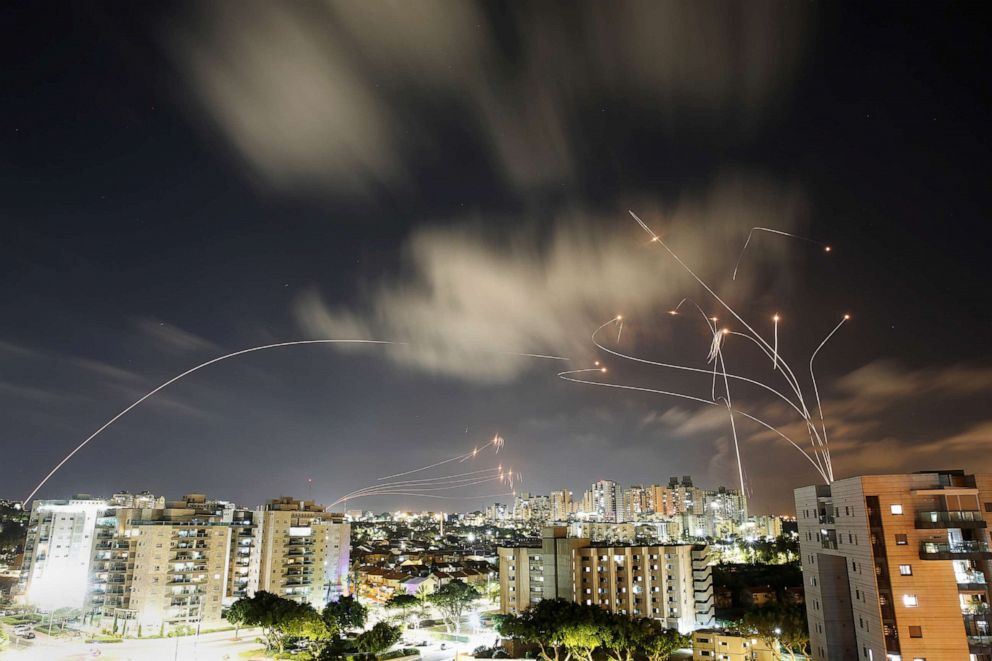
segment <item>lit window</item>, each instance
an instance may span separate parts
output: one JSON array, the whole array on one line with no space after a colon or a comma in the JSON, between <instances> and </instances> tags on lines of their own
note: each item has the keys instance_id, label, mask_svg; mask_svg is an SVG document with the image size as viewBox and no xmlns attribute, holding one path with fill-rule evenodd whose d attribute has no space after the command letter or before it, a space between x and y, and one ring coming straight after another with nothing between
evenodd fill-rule
<instances>
[{"instance_id":1,"label":"lit window","mask_svg":"<svg viewBox=\"0 0 992 661\"><path fill-rule=\"evenodd\" d=\"M901 564L903 565L899 565L899 571L901 575L908 576L913 574L911 565L905 564Z\"/></svg>"},{"instance_id":2,"label":"lit window","mask_svg":"<svg viewBox=\"0 0 992 661\"><path fill-rule=\"evenodd\" d=\"M916 595L904 594L902 598L903 604L906 607L918 607L918 599Z\"/></svg>"},{"instance_id":3,"label":"lit window","mask_svg":"<svg viewBox=\"0 0 992 661\"><path fill-rule=\"evenodd\" d=\"M903 515L903 508L901 504L892 504L890 507L891 514L898 515Z\"/></svg>"}]
</instances>

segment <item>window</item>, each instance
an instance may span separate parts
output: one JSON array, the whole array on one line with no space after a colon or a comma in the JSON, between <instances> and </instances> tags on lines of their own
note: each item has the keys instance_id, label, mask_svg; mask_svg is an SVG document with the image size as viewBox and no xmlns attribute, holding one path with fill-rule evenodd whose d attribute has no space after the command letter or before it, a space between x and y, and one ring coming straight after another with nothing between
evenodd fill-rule
<instances>
[{"instance_id":1,"label":"window","mask_svg":"<svg viewBox=\"0 0 992 661\"><path fill-rule=\"evenodd\" d=\"M904 594L902 598L903 604L906 608L913 607L918 607L918 599L916 595Z\"/></svg>"},{"instance_id":2,"label":"window","mask_svg":"<svg viewBox=\"0 0 992 661\"><path fill-rule=\"evenodd\" d=\"M903 515L903 508L901 504L892 504L890 507L890 512L894 515Z\"/></svg>"},{"instance_id":3,"label":"window","mask_svg":"<svg viewBox=\"0 0 992 661\"><path fill-rule=\"evenodd\" d=\"M988 512L992 512L992 502L986 502L985 505L985 511Z\"/></svg>"},{"instance_id":4,"label":"window","mask_svg":"<svg viewBox=\"0 0 992 661\"><path fill-rule=\"evenodd\" d=\"M907 564L902 564L898 566L900 575L908 576L913 575L912 566Z\"/></svg>"},{"instance_id":5,"label":"window","mask_svg":"<svg viewBox=\"0 0 992 661\"><path fill-rule=\"evenodd\" d=\"M908 545L908 539L906 534L895 534L895 540L897 545Z\"/></svg>"},{"instance_id":6,"label":"window","mask_svg":"<svg viewBox=\"0 0 992 661\"><path fill-rule=\"evenodd\" d=\"M909 632L911 638L923 638L922 630L922 626L909 626Z\"/></svg>"}]
</instances>

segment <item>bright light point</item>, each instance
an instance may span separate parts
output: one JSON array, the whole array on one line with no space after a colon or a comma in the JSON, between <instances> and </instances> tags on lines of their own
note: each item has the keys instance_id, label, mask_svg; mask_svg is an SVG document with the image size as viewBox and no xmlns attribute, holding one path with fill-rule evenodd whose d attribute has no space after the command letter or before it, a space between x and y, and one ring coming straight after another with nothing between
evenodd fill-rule
<instances>
[{"instance_id":1,"label":"bright light point","mask_svg":"<svg viewBox=\"0 0 992 661\"><path fill-rule=\"evenodd\" d=\"M616 318L618 321L623 319L622 315L617 315Z\"/></svg>"},{"instance_id":2,"label":"bright light point","mask_svg":"<svg viewBox=\"0 0 992 661\"><path fill-rule=\"evenodd\" d=\"M849 314L845 314L843 318L845 319L843 320L848 320L852 317Z\"/></svg>"},{"instance_id":3,"label":"bright light point","mask_svg":"<svg viewBox=\"0 0 992 661\"><path fill-rule=\"evenodd\" d=\"M718 318L714 316L714 317L709 318L712 319L710 320L714 322L718 321Z\"/></svg>"},{"instance_id":4,"label":"bright light point","mask_svg":"<svg viewBox=\"0 0 992 661\"><path fill-rule=\"evenodd\" d=\"M669 314L674 316L678 314L679 313L675 310L671 310L667 312L669 313Z\"/></svg>"},{"instance_id":5,"label":"bright light point","mask_svg":"<svg viewBox=\"0 0 992 661\"><path fill-rule=\"evenodd\" d=\"M777 314L776 313L773 317L773 321L776 322L780 321L780 316Z\"/></svg>"},{"instance_id":6,"label":"bright light point","mask_svg":"<svg viewBox=\"0 0 992 661\"><path fill-rule=\"evenodd\" d=\"M659 237L655 236L651 239L652 242L656 242L659 241Z\"/></svg>"},{"instance_id":7,"label":"bright light point","mask_svg":"<svg viewBox=\"0 0 992 661\"><path fill-rule=\"evenodd\" d=\"M601 373L606 373L607 371L608 370L604 367L603 367L601 368L600 369Z\"/></svg>"},{"instance_id":8,"label":"bright light point","mask_svg":"<svg viewBox=\"0 0 992 661\"><path fill-rule=\"evenodd\" d=\"M825 252L831 252L832 249L831 246L827 246L824 248Z\"/></svg>"},{"instance_id":9,"label":"bright light point","mask_svg":"<svg viewBox=\"0 0 992 661\"><path fill-rule=\"evenodd\" d=\"M725 335L729 334L730 332L730 330L725 328L721 332Z\"/></svg>"},{"instance_id":10,"label":"bright light point","mask_svg":"<svg viewBox=\"0 0 992 661\"><path fill-rule=\"evenodd\" d=\"M600 362L599 361L595 361L594 364L595 366L599 366L600 364Z\"/></svg>"}]
</instances>

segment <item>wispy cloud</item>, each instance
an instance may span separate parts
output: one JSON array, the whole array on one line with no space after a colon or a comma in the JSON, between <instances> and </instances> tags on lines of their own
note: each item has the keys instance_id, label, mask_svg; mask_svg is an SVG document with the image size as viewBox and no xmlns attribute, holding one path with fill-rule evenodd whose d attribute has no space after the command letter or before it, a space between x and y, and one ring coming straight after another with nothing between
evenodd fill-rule
<instances>
[{"instance_id":1,"label":"wispy cloud","mask_svg":"<svg viewBox=\"0 0 992 661\"><path fill-rule=\"evenodd\" d=\"M140 331L158 347L171 352L218 351L220 347L209 340L185 330L160 320L145 318L137 318L132 321Z\"/></svg>"},{"instance_id":2,"label":"wispy cloud","mask_svg":"<svg viewBox=\"0 0 992 661\"><path fill-rule=\"evenodd\" d=\"M634 0L603 5L591 1L572 4L568 22L548 4L518 5L502 10L498 25L483 2L438 0L362 2L276 3L263 0L196 3L193 11L166 40L195 99L255 176L272 187L349 194L407 183L408 169L423 151L441 155L435 121L439 110L458 117L460 124L476 127L509 182L521 189L569 182L581 167L583 111L601 104L651 104L659 129L674 132L687 124L716 131L730 125L746 129L757 123L793 77L808 17L805 5L760 0L737 7L718 2L671 3Z\"/></svg>"},{"instance_id":3,"label":"wispy cloud","mask_svg":"<svg viewBox=\"0 0 992 661\"><path fill-rule=\"evenodd\" d=\"M390 355L401 364L481 382L507 382L535 364L533 359L496 353L505 352L555 354L577 359L591 356L589 333L617 313L644 318L675 305L690 285L685 274L646 238L625 213L607 222L580 214L559 218L548 232L499 230L501 223L467 222L456 226L418 230L407 245L407 267L399 278L370 283L368 305L355 309L328 306L313 292L297 300L296 315L308 333L321 337L371 337L406 342L406 346L389 347ZM697 264L704 275L727 272L750 226L771 216L787 228L803 222L802 198L792 190L779 190L757 179L728 179L700 198L686 200L668 213L648 215L677 244L683 257ZM751 272L759 271L763 263L786 260L787 247L770 245L755 257ZM738 294L749 287L746 276L736 284Z\"/></svg>"}]
</instances>

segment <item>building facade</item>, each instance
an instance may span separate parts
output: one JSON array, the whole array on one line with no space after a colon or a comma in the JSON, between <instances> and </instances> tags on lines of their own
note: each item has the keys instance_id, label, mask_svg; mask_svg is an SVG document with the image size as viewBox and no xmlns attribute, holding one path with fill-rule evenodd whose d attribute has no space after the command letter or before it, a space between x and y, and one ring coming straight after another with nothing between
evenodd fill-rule
<instances>
[{"instance_id":1,"label":"building facade","mask_svg":"<svg viewBox=\"0 0 992 661\"><path fill-rule=\"evenodd\" d=\"M752 636L736 631L728 629L701 629L693 632L692 639L693 661L780 661L783 657L766 642Z\"/></svg>"},{"instance_id":2,"label":"building facade","mask_svg":"<svg viewBox=\"0 0 992 661\"><path fill-rule=\"evenodd\" d=\"M350 548L350 528L341 515L329 513L311 502L280 498L253 512L194 493L160 508L122 507L112 502L137 502L124 494L115 494L115 501L79 496L65 500L35 501L30 515L23 567L17 593L19 601L45 609L80 608L88 622L105 629L113 626L126 635L153 635L221 621L223 607L260 589L321 606L345 592ZM162 503L155 498L140 502Z\"/></svg>"},{"instance_id":3,"label":"building facade","mask_svg":"<svg viewBox=\"0 0 992 661\"><path fill-rule=\"evenodd\" d=\"M634 617L648 617L660 620L668 627L687 632L713 624L713 589L707 547L703 545L611 546L593 544L589 539L568 537L565 527L544 528L541 547L505 547L499 549L501 612L505 614L519 613L542 599L562 598Z\"/></svg>"},{"instance_id":4,"label":"building facade","mask_svg":"<svg viewBox=\"0 0 992 661\"><path fill-rule=\"evenodd\" d=\"M312 502L283 497L272 501L257 511L260 525L258 589L319 607L345 593L350 551L350 524L346 523L342 514L326 512L323 507Z\"/></svg>"},{"instance_id":5,"label":"building facade","mask_svg":"<svg viewBox=\"0 0 992 661\"><path fill-rule=\"evenodd\" d=\"M986 661L992 658L992 635L989 612L990 550L987 529L992 512L992 475L968 475L961 471L856 477L795 490L795 494L812 654L815 660L959 660Z\"/></svg>"}]
</instances>

